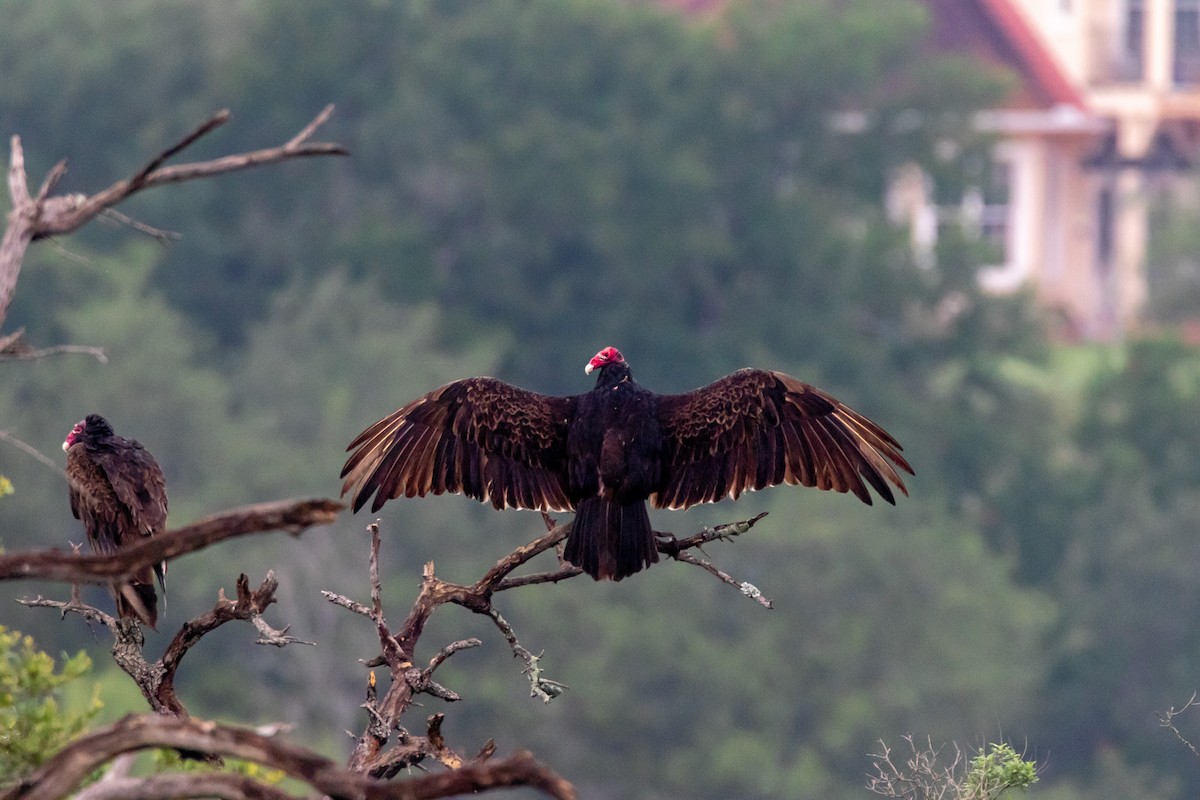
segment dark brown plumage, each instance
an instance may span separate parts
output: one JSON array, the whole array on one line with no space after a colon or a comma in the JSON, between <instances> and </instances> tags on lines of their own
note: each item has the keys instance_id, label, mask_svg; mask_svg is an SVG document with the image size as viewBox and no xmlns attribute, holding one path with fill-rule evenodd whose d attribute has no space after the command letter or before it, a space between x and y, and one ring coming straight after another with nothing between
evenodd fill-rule
<instances>
[{"instance_id":1,"label":"dark brown plumage","mask_svg":"<svg viewBox=\"0 0 1200 800\"><path fill-rule=\"evenodd\" d=\"M609 346L592 358L584 372L599 370L594 390L567 398L541 395L486 376L452 382L415 400L366 429L346 449L353 451L342 471L343 493L352 492L355 512L373 496L372 512L389 499L455 492L502 507L577 512L565 551L565 558L597 579L620 580L657 560L657 550L645 505L647 499L659 508L682 509L782 483L850 493L871 505L870 487L894 505L892 486L908 494L896 467L912 473L897 441L879 426L818 389L780 372L744 369L689 393L660 396L638 386L620 352Z\"/></svg>"},{"instance_id":2,"label":"dark brown plumage","mask_svg":"<svg viewBox=\"0 0 1200 800\"><path fill-rule=\"evenodd\" d=\"M153 456L138 442L115 435L109 423L101 415L91 414L75 425L62 444L67 456L67 473L70 485L70 504L74 516L82 522L92 550L98 553L111 553L166 530L167 499L162 471ZM123 619L136 619L154 628L157 621L157 596L154 586L155 574L165 594L166 562L144 568L130 582L113 585L118 615Z\"/></svg>"}]
</instances>

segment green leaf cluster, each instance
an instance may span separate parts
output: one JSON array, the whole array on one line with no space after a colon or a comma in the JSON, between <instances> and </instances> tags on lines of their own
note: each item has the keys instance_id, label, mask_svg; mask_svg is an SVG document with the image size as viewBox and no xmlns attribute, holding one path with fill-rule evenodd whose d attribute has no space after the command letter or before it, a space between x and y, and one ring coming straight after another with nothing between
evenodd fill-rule
<instances>
[{"instance_id":1,"label":"green leaf cluster","mask_svg":"<svg viewBox=\"0 0 1200 800\"><path fill-rule=\"evenodd\" d=\"M1034 761L1026 759L1006 743L993 743L971 759L963 791L960 795L961 800L993 800L1011 788L1025 789L1038 781L1037 766Z\"/></svg>"},{"instance_id":2,"label":"green leaf cluster","mask_svg":"<svg viewBox=\"0 0 1200 800\"><path fill-rule=\"evenodd\" d=\"M88 726L102 707L98 694L93 692L90 702L79 708L63 708L60 698L63 687L88 675L93 664L84 651L64 659L57 669L54 658L36 647L32 637L0 625L0 787L33 769Z\"/></svg>"}]
</instances>

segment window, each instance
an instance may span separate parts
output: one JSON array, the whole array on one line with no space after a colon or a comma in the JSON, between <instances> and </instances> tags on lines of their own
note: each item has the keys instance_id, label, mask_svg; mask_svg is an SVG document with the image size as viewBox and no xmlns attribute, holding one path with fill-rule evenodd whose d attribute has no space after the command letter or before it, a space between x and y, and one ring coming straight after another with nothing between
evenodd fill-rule
<instances>
[{"instance_id":1,"label":"window","mask_svg":"<svg viewBox=\"0 0 1200 800\"><path fill-rule=\"evenodd\" d=\"M1121 44L1117 59L1114 78L1119 80L1136 81L1143 79L1144 69L1144 53L1145 17L1144 0L1126 0L1124 23Z\"/></svg>"},{"instance_id":2,"label":"window","mask_svg":"<svg viewBox=\"0 0 1200 800\"><path fill-rule=\"evenodd\" d=\"M1174 19L1174 54L1173 77L1175 83L1185 85L1200 82L1200 0L1176 0Z\"/></svg>"}]
</instances>

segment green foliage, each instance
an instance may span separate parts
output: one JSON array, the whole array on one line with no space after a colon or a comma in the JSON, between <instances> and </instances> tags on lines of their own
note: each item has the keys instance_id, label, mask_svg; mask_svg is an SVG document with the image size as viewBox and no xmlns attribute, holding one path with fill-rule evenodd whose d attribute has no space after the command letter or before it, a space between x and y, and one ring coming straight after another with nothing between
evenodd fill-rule
<instances>
[{"instance_id":1,"label":"green foliage","mask_svg":"<svg viewBox=\"0 0 1200 800\"><path fill-rule=\"evenodd\" d=\"M80 711L64 708L58 698L64 686L87 675L92 667L91 658L82 651L64 660L57 671L52 657L37 648L32 638L0 625L0 786L35 768L86 727L103 705L94 691L90 703Z\"/></svg>"},{"instance_id":2,"label":"green foliage","mask_svg":"<svg viewBox=\"0 0 1200 800\"><path fill-rule=\"evenodd\" d=\"M0 475L0 498L14 493L14 488L10 479L3 475Z\"/></svg>"},{"instance_id":3,"label":"green foliage","mask_svg":"<svg viewBox=\"0 0 1200 800\"><path fill-rule=\"evenodd\" d=\"M1034 761L1027 760L1007 743L993 743L971 759L961 800L993 800L1011 788L1025 789L1038 781L1037 766Z\"/></svg>"},{"instance_id":4,"label":"green foliage","mask_svg":"<svg viewBox=\"0 0 1200 800\"><path fill-rule=\"evenodd\" d=\"M919 745L911 734L904 737L909 752L901 754L880 740L882 752L872 755L873 772L868 775L867 788L876 795L907 800L994 800L1012 788L1026 789L1039 780L1037 762L1026 759L1006 743L990 744L968 760L959 745L952 745L952 760L948 756L949 747L936 748L931 744Z\"/></svg>"},{"instance_id":5,"label":"green foliage","mask_svg":"<svg viewBox=\"0 0 1200 800\"><path fill-rule=\"evenodd\" d=\"M284 771L266 768L254 762L231 759L227 759L218 767L200 760L183 758L177 750L159 749L154 751L153 768L154 772L193 773L220 772L241 775L268 786L275 786L283 783L287 776Z\"/></svg>"},{"instance_id":6,"label":"green foliage","mask_svg":"<svg viewBox=\"0 0 1200 800\"><path fill-rule=\"evenodd\" d=\"M1194 200L1160 195L1151 206L1146 268L1147 304L1148 317L1156 322L1166 324L1195 324L1200 303L1200 261L1196 258L1200 248L1200 228L1196 223L1197 211Z\"/></svg>"},{"instance_id":7,"label":"green foliage","mask_svg":"<svg viewBox=\"0 0 1200 800\"><path fill-rule=\"evenodd\" d=\"M1131 342L1117 357L1104 365L1089 389L1088 410L1080 423L1079 440L1095 470L1094 489L1102 491L1112 484L1146 486L1154 498L1163 502L1176 493L1192 489L1200 469L1200 420L1193 412L1200 395L1200 352L1175 338L1152 338Z\"/></svg>"}]
</instances>

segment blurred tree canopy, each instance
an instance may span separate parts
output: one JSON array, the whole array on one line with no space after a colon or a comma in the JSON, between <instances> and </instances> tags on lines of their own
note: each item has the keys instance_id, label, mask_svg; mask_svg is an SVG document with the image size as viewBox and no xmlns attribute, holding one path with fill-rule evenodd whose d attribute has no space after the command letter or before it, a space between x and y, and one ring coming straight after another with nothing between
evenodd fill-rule
<instances>
[{"instance_id":1,"label":"blurred tree canopy","mask_svg":"<svg viewBox=\"0 0 1200 800\"><path fill-rule=\"evenodd\" d=\"M711 547L720 564L776 600L769 614L682 565L664 564L618 587L570 582L511 599L510 616L571 692L549 707L531 703L506 651L486 647L446 667L446 682L466 695L456 725L536 752L592 796L860 797L867 752L906 733L983 741L1026 735L1054 761L1036 790L1083 798L1103 784L1165 787L1160 798L1200 785L1145 728L1154 711L1185 700L1200 646L1181 615L1162 626L1163 608L1191 597L1188 521L1196 494L1193 399L1200 365L1188 347L1149 341L1085 371L1096 379L1066 383L1027 296L985 297L974 279L986 253L979 241L945 230L933 265L918 265L881 202L892 169L914 161L947 185L965 181L989 144L970 128L971 112L999 98L1004 87L958 60L931 57L921 44L928 18L918 0L741 0L719 15L694 18L617 0L375 0L351 3L226 0L223 4L17 0L0 24L0 127L23 138L32 176L69 157L68 188L93 189L119 178L219 106L238 119L212 146L245 149L273 142L334 101L333 135L355 153L348 162L302 164L144 195L123 210L184 237L166 250L125 228L94 227L56 246L31 249L11 316L37 340L104 346L109 365L75 357L2 367L0 424L50 454L82 414L97 410L151 448L166 469L175 523L235 503L335 489L344 447L362 427L418 394L453 378L489 373L543 392L582 392L584 360L604 344L620 345L643 383L660 392L684 391L743 365L779 368L826 388L887 426L905 445L918 474L899 509L861 508L846 498L783 489L686 515L656 515L655 527L680 532L770 509L772 516L738 543ZM240 653L248 677L235 682L197 652L198 712L295 721L332 751L357 710L372 633L346 627L316 594L361 586L365 519L299 541L259 540L173 563L170 619L210 600L240 572L279 572L281 607L300 635L321 640L316 652ZM537 515L498 514L455 497L392 503L383 511L388 591L408 598L425 559L462 576L538 532ZM0 543L8 550L80 539L59 477L7 447L0 468L16 492L0 503ZM87 646L79 627L22 611L20 626L51 651ZM329 686L304 704L279 705L308 686Z\"/></svg>"}]
</instances>

